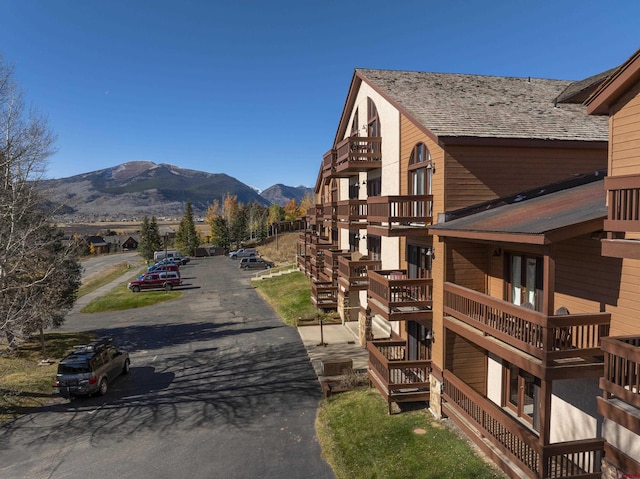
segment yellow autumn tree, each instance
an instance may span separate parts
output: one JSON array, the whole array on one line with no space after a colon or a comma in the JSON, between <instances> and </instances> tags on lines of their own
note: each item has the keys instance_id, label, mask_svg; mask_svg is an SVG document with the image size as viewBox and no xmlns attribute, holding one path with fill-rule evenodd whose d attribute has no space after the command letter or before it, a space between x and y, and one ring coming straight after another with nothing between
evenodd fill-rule
<instances>
[{"instance_id":1,"label":"yellow autumn tree","mask_svg":"<svg viewBox=\"0 0 640 479\"><path fill-rule=\"evenodd\" d=\"M285 220L291 221L295 221L300 215L300 208L293 197L284 207L285 215Z\"/></svg>"}]
</instances>

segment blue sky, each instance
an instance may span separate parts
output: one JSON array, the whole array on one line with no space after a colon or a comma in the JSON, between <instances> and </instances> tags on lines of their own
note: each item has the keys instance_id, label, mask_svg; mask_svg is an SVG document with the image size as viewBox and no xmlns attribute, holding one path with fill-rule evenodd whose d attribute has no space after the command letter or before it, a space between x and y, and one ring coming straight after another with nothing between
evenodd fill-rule
<instances>
[{"instance_id":1,"label":"blue sky","mask_svg":"<svg viewBox=\"0 0 640 479\"><path fill-rule=\"evenodd\" d=\"M61 178L141 159L214 173L225 173L262 190L276 183L314 186L323 153L331 147L355 67L567 79L581 79L620 64L640 47L640 2L633 0L579 0L401 1L299 0L293 1L215 0L0 0L0 55L11 65L28 101L49 119L50 128L58 135L57 153L49 159L48 178Z\"/></svg>"}]
</instances>

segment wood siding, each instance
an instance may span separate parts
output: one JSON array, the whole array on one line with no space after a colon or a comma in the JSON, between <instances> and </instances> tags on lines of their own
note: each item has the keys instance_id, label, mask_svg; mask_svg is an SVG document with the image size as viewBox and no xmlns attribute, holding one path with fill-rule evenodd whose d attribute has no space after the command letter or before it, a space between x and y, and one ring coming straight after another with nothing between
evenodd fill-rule
<instances>
[{"instance_id":1,"label":"wood siding","mask_svg":"<svg viewBox=\"0 0 640 479\"><path fill-rule=\"evenodd\" d=\"M607 167L607 152L606 145L599 149L517 147L459 146L447 148L446 158L445 209L451 211L524 191L535 187L549 184L571 178L578 174L596 171Z\"/></svg>"},{"instance_id":2,"label":"wood siding","mask_svg":"<svg viewBox=\"0 0 640 479\"><path fill-rule=\"evenodd\" d=\"M640 174L640 138L640 82L632 90L622 97L613 109L613 114L610 118L610 138L609 155L610 159L609 176L630 175Z\"/></svg>"},{"instance_id":3,"label":"wood siding","mask_svg":"<svg viewBox=\"0 0 640 479\"><path fill-rule=\"evenodd\" d=\"M571 313L586 313L598 311L610 312L612 316L610 336L640 335L640 260L603 257L598 254L600 246L598 241L583 237L559 244L556 248L556 293L554 299L554 308L567 307Z\"/></svg>"},{"instance_id":4,"label":"wood siding","mask_svg":"<svg viewBox=\"0 0 640 479\"><path fill-rule=\"evenodd\" d=\"M446 338L447 346L446 369L451 371L459 378L481 395L486 396L487 392L487 370L488 368L485 350L468 341L464 338L454 333L449 331Z\"/></svg>"},{"instance_id":5,"label":"wood siding","mask_svg":"<svg viewBox=\"0 0 640 479\"><path fill-rule=\"evenodd\" d=\"M486 285L487 283L485 273L488 269L487 245L459 241L449 240L446 258L446 276L445 280L456 284L479 292L485 294L487 289Z\"/></svg>"},{"instance_id":6,"label":"wood siding","mask_svg":"<svg viewBox=\"0 0 640 479\"><path fill-rule=\"evenodd\" d=\"M401 156L400 171L400 194L405 195L409 194L409 178L408 169L411 152L414 146L421 142L425 144L428 149L431 156L432 164L435 168L432 180L432 192L434 197L433 212L434 224L439 212L443 212L444 200L444 150L414 124L404 116L402 114L400 120L401 130L400 140L401 144L400 151Z\"/></svg>"}]
</instances>

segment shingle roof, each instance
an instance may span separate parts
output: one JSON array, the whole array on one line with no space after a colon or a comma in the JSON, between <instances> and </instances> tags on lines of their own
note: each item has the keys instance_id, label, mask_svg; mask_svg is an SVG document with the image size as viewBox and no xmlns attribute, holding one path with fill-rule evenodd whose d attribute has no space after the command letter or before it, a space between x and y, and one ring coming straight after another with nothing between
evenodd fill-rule
<instances>
[{"instance_id":1,"label":"shingle roof","mask_svg":"<svg viewBox=\"0 0 640 479\"><path fill-rule=\"evenodd\" d=\"M523 78L364 69L356 69L356 74L376 88L400 109L408 114L440 138L453 137L464 137L593 141L608 141L608 122L606 118L597 118L587 115L585 106L577 104L555 104L554 100L574 82L533 78Z\"/></svg>"}]
</instances>

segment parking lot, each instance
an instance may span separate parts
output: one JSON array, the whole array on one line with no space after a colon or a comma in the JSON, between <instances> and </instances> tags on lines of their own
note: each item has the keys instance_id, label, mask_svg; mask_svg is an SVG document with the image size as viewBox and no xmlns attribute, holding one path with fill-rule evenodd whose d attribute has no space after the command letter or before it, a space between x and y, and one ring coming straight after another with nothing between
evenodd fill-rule
<instances>
[{"instance_id":1,"label":"parking lot","mask_svg":"<svg viewBox=\"0 0 640 479\"><path fill-rule=\"evenodd\" d=\"M94 476L104 478L162 478L166 477L215 478L290 477L331 478L333 473L321 457L314 430L314 420L321 392L311 364L297 332L283 323L250 285L251 272L239 271L238 262L225 257L195 258L181 269L184 297L151 307L112 313L84 314L74 311L68 318L63 330L91 330L100 335L112 335L117 343L131 354L131 373L115 381L106 396L57 401L43 410L28 415L4 428L0 437L0 478L53 478Z\"/></svg>"}]
</instances>

